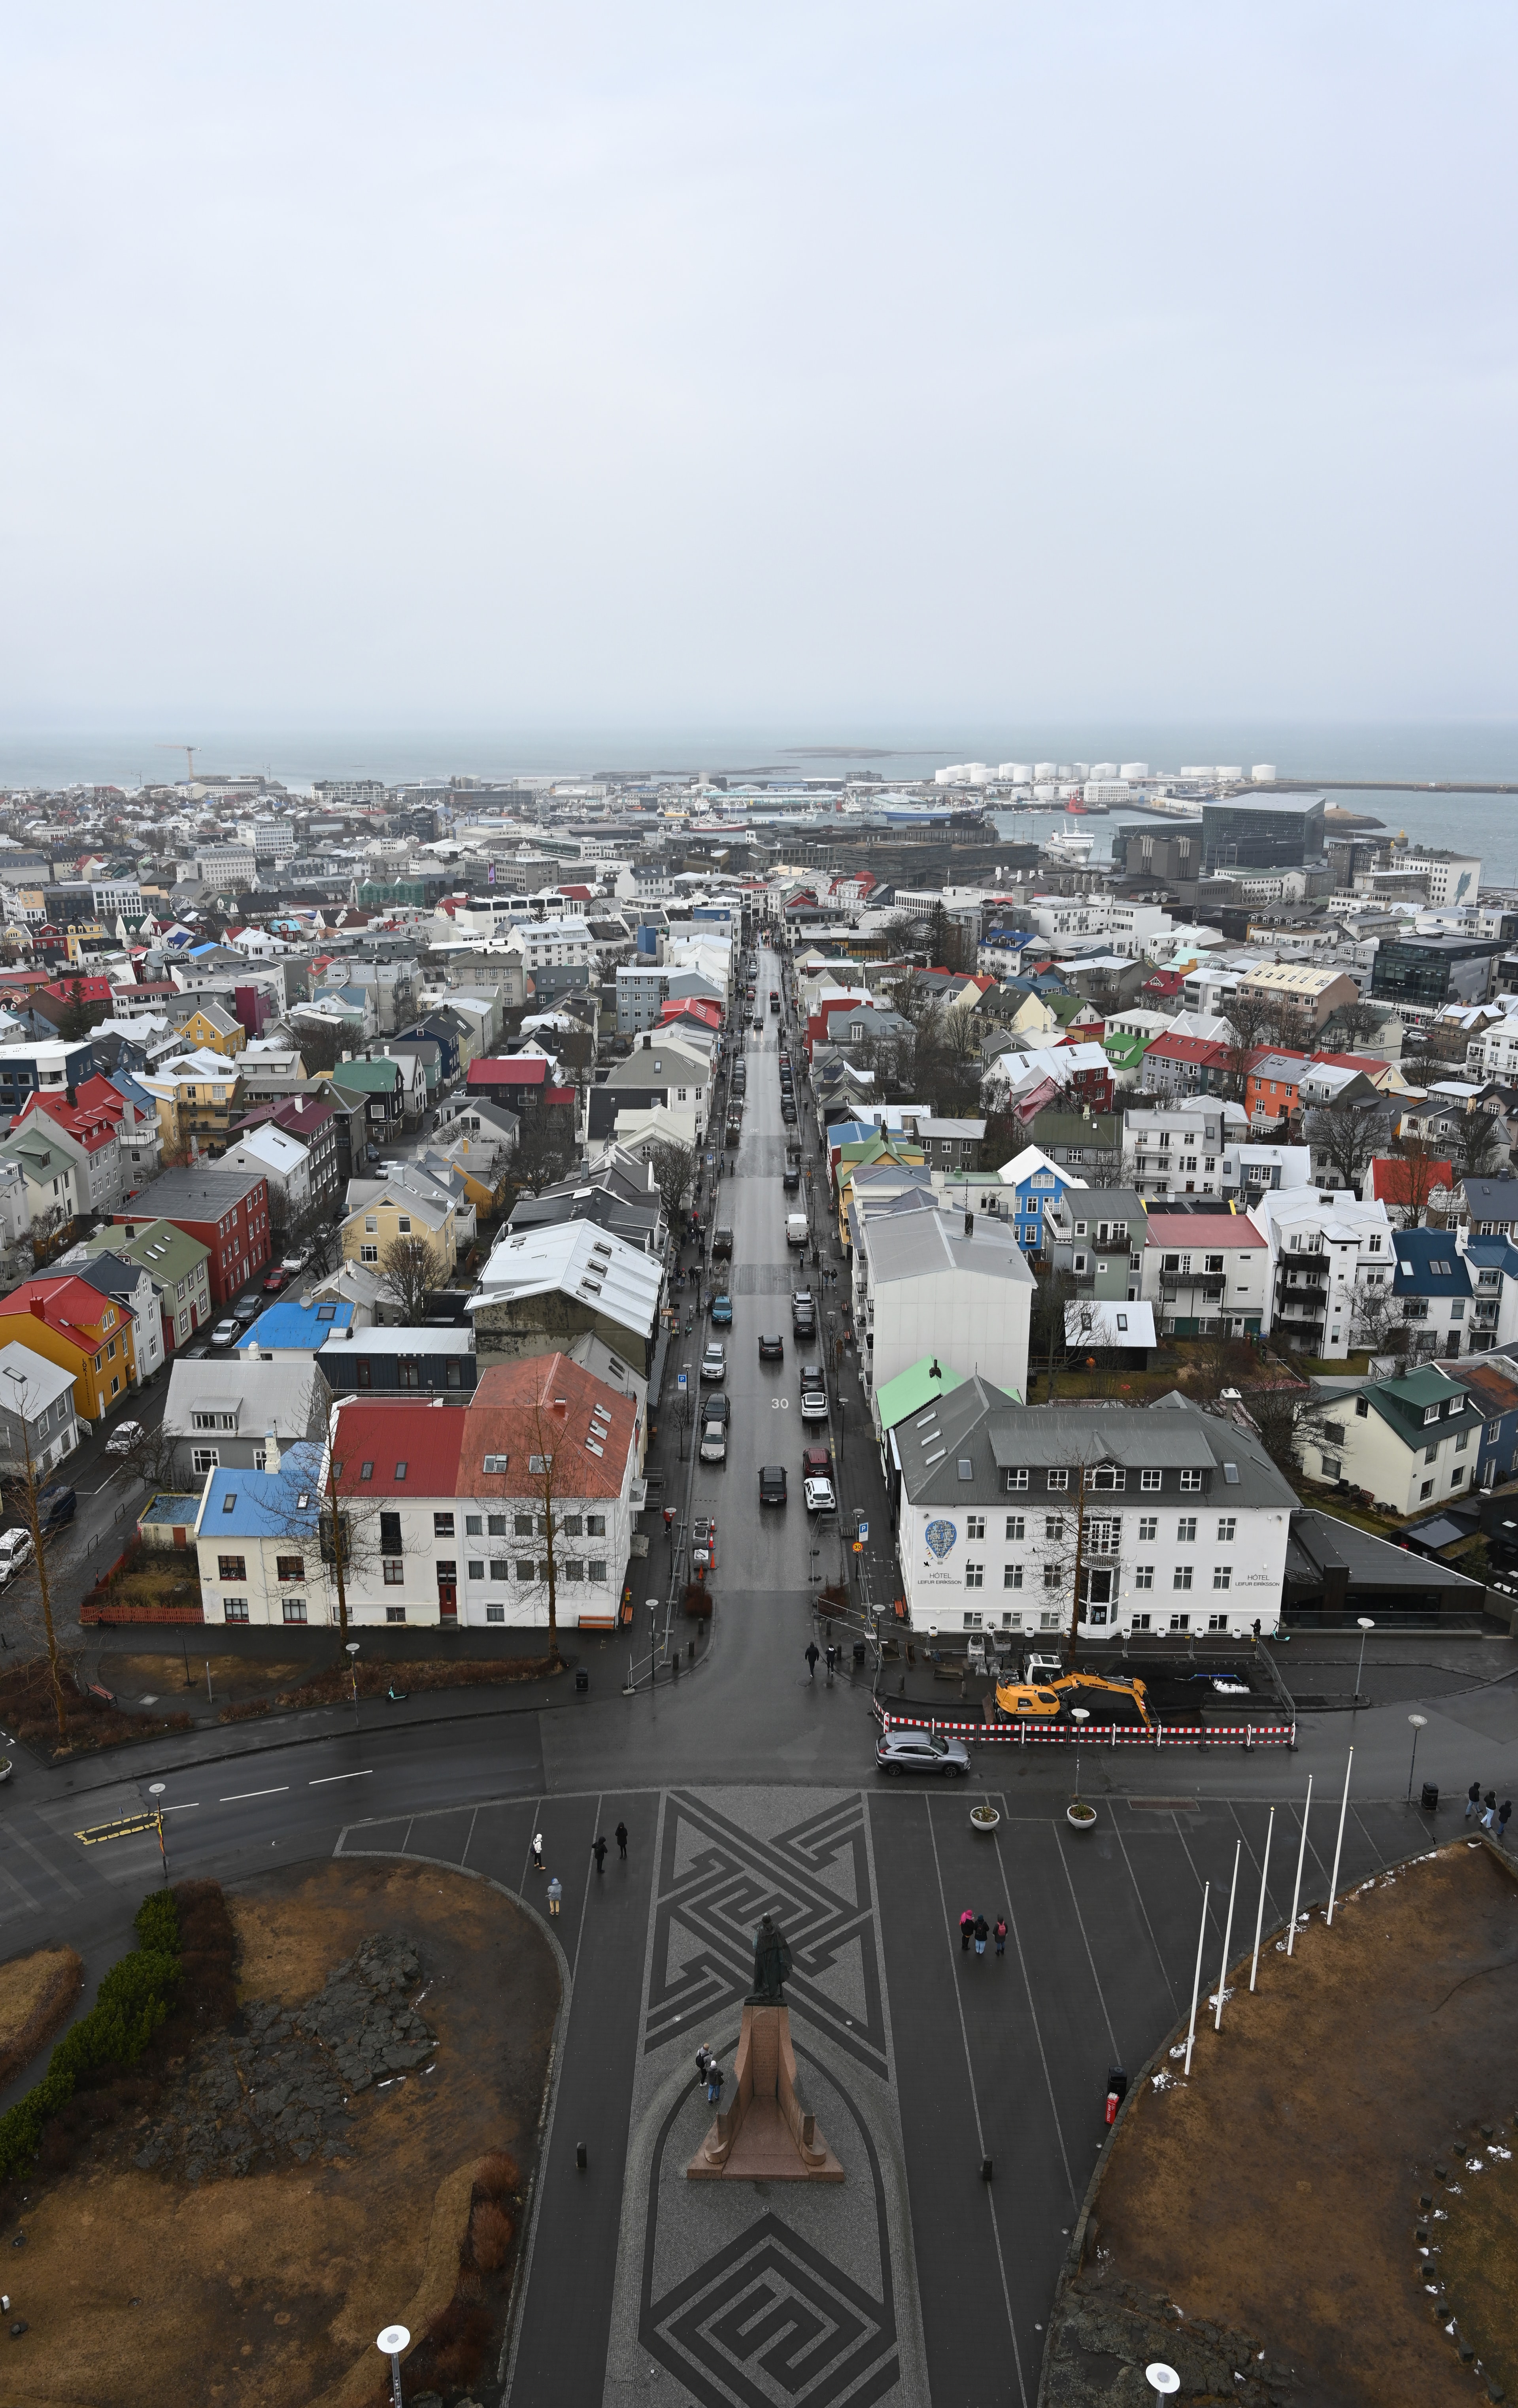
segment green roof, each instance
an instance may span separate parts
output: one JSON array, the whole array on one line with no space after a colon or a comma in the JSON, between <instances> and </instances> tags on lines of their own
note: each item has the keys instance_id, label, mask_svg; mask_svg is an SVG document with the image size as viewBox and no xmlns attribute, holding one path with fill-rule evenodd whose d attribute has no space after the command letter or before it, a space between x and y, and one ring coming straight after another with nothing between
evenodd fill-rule
<instances>
[{"instance_id":1,"label":"green roof","mask_svg":"<svg viewBox=\"0 0 1518 2408\"><path fill-rule=\"evenodd\" d=\"M875 1398L875 1410L883 1433L963 1384L963 1376L950 1368L938 1366L936 1377L931 1376L938 1358L925 1355L878 1389Z\"/></svg>"},{"instance_id":2,"label":"green roof","mask_svg":"<svg viewBox=\"0 0 1518 2408\"><path fill-rule=\"evenodd\" d=\"M1124 1067L1135 1065L1140 1062L1150 1039L1145 1036L1133 1032L1119 1032L1106 1036L1102 1041L1109 1059Z\"/></svg>"},{"instance_id":3,"label":"green roof","mask_svg":"<svg viewBox=\"0 0 1518 2408\"><path fill-rule=\"evenodd\" d=\"M383 1057L378 1060L351 1059L339 1065L332 1075L338 1082L351 1091L359 1090L383 1093L392 1092L402 1081L402 1068L398 1058Z\"/></svg>"},{"instance_id":4,"label":"green roof","mask_svg":"<svg viewBox=\"0 0 1518 2408\"><path fill-rule=\"evenodd\" d=\"M91 1258L108 1251L148 1270L152 1279L161 1283L176 1282L189 1275L199 1263L209 1259L210 1247L171 1222L157 1216L132 1223L136 1235L128 1238L125 1226L120 1224L98 1230L82 1242Z\"/></svg>"}]
</instances>

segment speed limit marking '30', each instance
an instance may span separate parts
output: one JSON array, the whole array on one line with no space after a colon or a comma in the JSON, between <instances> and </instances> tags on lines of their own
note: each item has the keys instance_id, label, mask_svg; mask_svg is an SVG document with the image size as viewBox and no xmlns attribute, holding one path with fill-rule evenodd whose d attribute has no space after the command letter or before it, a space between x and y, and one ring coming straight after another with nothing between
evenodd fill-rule
<instances>
[{"instance_id":1,"label":"speed limit marking '30'","mask_svg":"<svg viewBox=\"0 0 1518 2408\"><path fill-rule=\"evenodd\" d=\"M773 1398L772 1401L772 1409L777 1411L788 1410L789 1399L786 1398Z\"/></svg>"}]
</instances>

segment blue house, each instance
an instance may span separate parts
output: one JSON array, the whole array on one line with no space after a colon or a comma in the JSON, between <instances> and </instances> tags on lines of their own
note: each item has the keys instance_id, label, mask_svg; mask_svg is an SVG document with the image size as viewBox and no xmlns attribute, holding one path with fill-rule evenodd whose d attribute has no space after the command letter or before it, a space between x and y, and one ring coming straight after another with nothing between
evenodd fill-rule
<instances>
[{"instance_id":1,"label":"blue house","mask_svg":"<svg viewBox=\"0 0 1518 2408\"><path fill-rule=\"evenodd\" d=\"M1005 1211L1014 1224L1019 1244L1027 1254L1041 1254L1044 1242L1044 1207L1067 1190L1083 1186L1083 1181L1056 1163L1036 1146L1027 1145L996 1172L1005 1194Z\"/></svg>"},{"instance_id":2,"label":"blue house","mask_svg":"<svg viewBox=\"0 0 1518 2408\"><path fill-rule=\"evenodd\" d=\"M1474 1291L1466 1258L1456 1251L1453 1233L1420 1228L1394 1232L1396 1261L1393 1293L1404 1325L1410 1328L1411 1354L1453 1358L1470 1351Z\"/></svg>"}]
</instances>

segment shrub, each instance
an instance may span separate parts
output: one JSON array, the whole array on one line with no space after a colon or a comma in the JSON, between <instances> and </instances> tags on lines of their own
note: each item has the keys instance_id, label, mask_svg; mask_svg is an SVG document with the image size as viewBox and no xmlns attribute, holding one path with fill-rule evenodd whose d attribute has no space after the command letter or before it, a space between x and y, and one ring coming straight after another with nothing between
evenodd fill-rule
<instances>
[{"instance_id":1,"label":"shrub","mask_svg":"<svg viewBox=\"0 0 1518 2408\"><path fill-rule=\"evenodd\" d=\"M520 2180L518 2169L513 2159L505 2151L496 2151L488 2154L479 2161L471 2196L476 2201L485 2199L499 2200L511 2195L516 2190Z\"/></svg>"},{"instance_id":2,"label":"shrub","mask_svg":"<svg viewBox=\"0 0 1518 2408\"><path fill-rule=\"evenodd\" d=\"M501 2207L492 2200L483 2200L473 2207L469 2229L469 2247L475 2266L484 2272L497 2272L504 2263L513 2232L512 2221Z\"/></svg>"}]
</instances>

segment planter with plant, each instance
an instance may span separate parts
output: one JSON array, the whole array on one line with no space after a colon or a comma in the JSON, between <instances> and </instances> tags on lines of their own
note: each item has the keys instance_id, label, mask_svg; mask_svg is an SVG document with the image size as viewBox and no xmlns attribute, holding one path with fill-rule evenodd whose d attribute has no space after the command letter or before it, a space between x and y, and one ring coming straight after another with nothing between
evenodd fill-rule
<instances>
[{"instance_id":1,"label":"planter with plant","mask_svg":"<svg viewBox=\"0 0 1518 2408\"><path fill-rule=\"evenodd\" d=\"M970 1808L970 1820L976 1830L984 1832L993 1831L1000 1822L1000 1813L987 1802Z\"/></svg>"}]
</instances>

